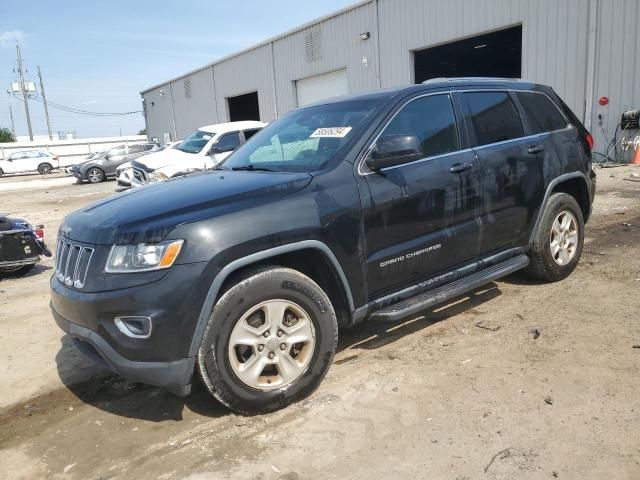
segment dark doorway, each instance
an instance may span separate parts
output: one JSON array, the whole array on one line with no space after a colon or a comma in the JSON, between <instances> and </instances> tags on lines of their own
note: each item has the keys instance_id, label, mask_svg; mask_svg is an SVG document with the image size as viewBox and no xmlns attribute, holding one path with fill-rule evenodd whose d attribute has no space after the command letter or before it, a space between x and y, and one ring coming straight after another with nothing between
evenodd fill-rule
<instances>
[{"instance_id":1,"label":"dark doorway","mask_svg":"<svg viewBox=\"0 0 640 480\"><path fill-rule=\"evenodd\" d=\"M258 96L257 92L250 93L233 97L227 97L230 121L255 120L260 120Z\"/></svg>"},{"instance_id":2,"label":"dark doorway","mask_svg":"<svg viewBox=\"0 0 640 480\"><path fill-rule=\"evenodd\" d=\"M414 52L415 83L420 83L431 78L448 77L483 76L513 78L521 78L522 44L522 25L478 36Z\"/></svg>"}]
</instances>

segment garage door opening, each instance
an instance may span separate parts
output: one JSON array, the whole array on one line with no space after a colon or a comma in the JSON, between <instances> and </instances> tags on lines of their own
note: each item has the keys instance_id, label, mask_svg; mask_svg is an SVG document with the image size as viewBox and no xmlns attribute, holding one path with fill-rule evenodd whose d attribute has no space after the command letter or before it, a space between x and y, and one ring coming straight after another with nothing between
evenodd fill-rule
<instances>
[{"instance_id":1,"label":"garage door opening","mask_svg":"<svg viewBox=\"0 0 640 480\"><path fill-rule=\"evenodd\" d=\"M414 52L415 83L420 83L431 78L448 77L483 76L513 78L521 78L522 48L522 25L478 36Z\"/></svg>"},{"instance_id":2,"label":"garage door opening","mask_svg":"<svg viewBox=\"0 0 640 480\"><path fill-rule=\"evenodd\" d=\"M348 83L347 70L344 69L308 78L302 79L296 81L296 90L298 107L300 107L329 98L348 94Z\"/></svg>"},{"instance_id":3,"label":"garage door opening","mask_svg":"<svg viewBox=\"0 0 640 480\"><path fill-rule=\"evenodd\" d=\"M251 92L251 93L227 98L230 121L257 120L260 120L258 92Z\"/></svg>"}]
</instances>

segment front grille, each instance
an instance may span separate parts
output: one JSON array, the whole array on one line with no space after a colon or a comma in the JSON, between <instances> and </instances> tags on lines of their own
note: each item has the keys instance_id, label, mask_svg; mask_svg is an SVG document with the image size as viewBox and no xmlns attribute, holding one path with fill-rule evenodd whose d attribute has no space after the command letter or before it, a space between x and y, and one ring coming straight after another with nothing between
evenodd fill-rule
<instances>
[{"instance_id":1,"label":"front grille","mask_svg":"<svg viewBox=\"0 0 640 480\"><path fill-rule=\"evenodd\" d=\"M133 171L133 175L135 179L142 183L148 183L148 179L147 174L144 170L137 168L134 167Z\"/></svg>"},{"instance_id":2,"label":"front grille","mask_svg":"<svg viewBox=\"0 0 640 480\"><path fill-rule=\"evenodd\" d=\"M74 244L59 237L58 239L55 262L56 278L62 283L68 286L72 286L79 289L84 287L87 273L94 249Z\"/></svg>"}]
</instances>

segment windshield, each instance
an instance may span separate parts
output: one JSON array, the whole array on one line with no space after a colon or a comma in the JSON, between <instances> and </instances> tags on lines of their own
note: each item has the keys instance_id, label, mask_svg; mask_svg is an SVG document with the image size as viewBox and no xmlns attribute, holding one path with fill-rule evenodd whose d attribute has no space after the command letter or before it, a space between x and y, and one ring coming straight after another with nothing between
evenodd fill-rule
<instances>
[{"instance_id":1,"label":"windshield","mask_svg":"<svg viewBox=\"0 0 640 480\"><path fill-rule=\"evenodd\" d=\"M196 154L201 152L206 145L215 135L215 133L206 132L201 130L197 130L191 134L187 137L185 139L181 144L175 148L179 150L188 153Z\"/></svg>"},{"instance_id":2,"label":"windshield","mask_svg":"<svg viewBox=\"0 0 640 480\"><path fill-rule=\"evenodd\" d=\"M340 159L352 143L366 126L370 117L374 114L382 103L380 99L368 99L339 102L300 109L292 112L260 131L228 158L222 166L223 169L242 170L258 170L296 172L310 172L324 169L335 159Z\"/></svg>"}]
</instances>

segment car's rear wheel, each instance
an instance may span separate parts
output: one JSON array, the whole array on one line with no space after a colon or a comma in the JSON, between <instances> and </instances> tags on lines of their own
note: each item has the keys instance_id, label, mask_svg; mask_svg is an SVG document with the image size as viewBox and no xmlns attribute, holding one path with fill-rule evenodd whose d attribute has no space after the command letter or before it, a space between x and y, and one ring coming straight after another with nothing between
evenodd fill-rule
<instances>
[{"instance_id":1,"label":"car's rear wheel","mask_svg":"<svg viewBox=\"0 0 640 480\"><path fill-rule=\"evenodd\" d=\"M90 183L95 184L103 182L105 178L105 174L104 173L101 169L96 167L91 167L87 172L87 176L86 174L87 179Z\"/></svg>"},{"instance_id":2,"label":"car's rear wheel","mask_svg":"<svg viewBox=\"0 0 640 480\"><path fill-rule=\"evenodd\" d=\"M198 368L203 381L214 397L231 409L246 414L264 413L282 408L307 396L315 390L328 371L336 349L338 332L336 316L329 299L323 290L308 277L292 269L272 267L251 272L238 279L218 300L210 317L198 354Z\"/></svg>"},{"instance_id":3,"label":"car's rear wheel","mask_svg":"<svg viewBox=\"0 0 640 480\"><path fill-rule=\"evenodd\" d=\"M38 166L38 172L43 175L48 174L50 174L52 170L52 165L48 163L43 163Z\"/></svg>"},{"instance_id":4,"label":"car's rear wheel","mask_svg":"<svg viewBox=\"0 0 640 480\"><path fill-rule=\"evenodd\" d=\"M530 254L530 262L527 272L539 279L551 282L562 280L572 273L579 261L583 247L584 237L584 223L582 211L574 197L565 193L556 193L551 196L543 213L539 228L536 233Z\"/></svg>"}]
</instances>

